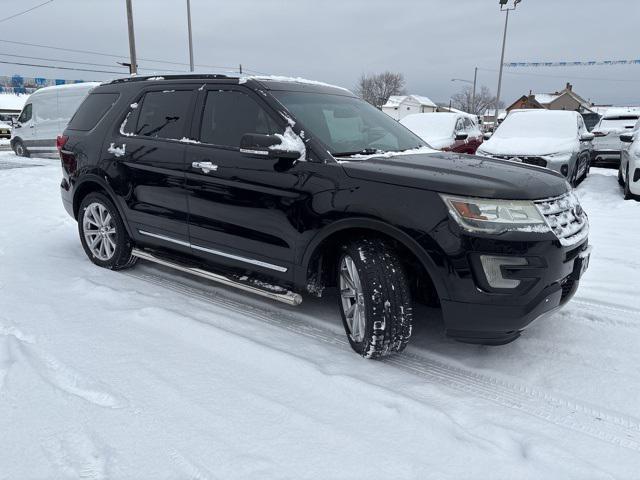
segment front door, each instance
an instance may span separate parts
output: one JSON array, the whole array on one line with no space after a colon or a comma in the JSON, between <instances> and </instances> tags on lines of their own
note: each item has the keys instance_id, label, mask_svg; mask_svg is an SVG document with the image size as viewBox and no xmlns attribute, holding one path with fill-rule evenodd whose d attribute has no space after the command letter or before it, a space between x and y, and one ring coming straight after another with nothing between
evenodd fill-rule
<instances>
[{"instance_id":1,"label":"front door","mask_svg":"<svg viewBox=\"0 0 640 480\"><path fill-rule=\"evenodd\" d=\"M196 96L195 87L185 86L162 90L157 88L145 90L132 106L115 136L103 146L106 157L110 159L115 168L112 174L113 181L126 210L132 233L137 242L188 251L188 211L185 184L185 161L184 157L186 144L182 141L189 127ZM127 184L119 184L120 178Z\"/></svg>"},{"instance_id":2,"label":"front door","mask_svg":"<svg viewBox=\"0 0 640 480\"><path fill-rule=\"evenodd\" d=\"M303 181L309 170L323 165L279 160L242 154L239 148L243 134L270 134L283 133L287 125L266 103L253 92L240 86L213 86L201 93L197 108L202 114L196 115L191 137L199 143L190 143L186 154L190 241L193 254L214 263L261 272L284 279L291 280L293 274L294 250L303 231L299 222L301 209L308 208L310 192L304 192L314 183Z\"/></svg>"},{"instance_id":3,"label":"front door","mask_svg":"<svg viewBox=\"0 0 640 480\"><path fill-rule=\"evenodd\" d=\"M33 107L32 103L27 103L24 107L16 123L13 128L12 136L15 138L19 138L28 149L36 138L36 126L33 117Z\"/></svg>"}]
</instances>

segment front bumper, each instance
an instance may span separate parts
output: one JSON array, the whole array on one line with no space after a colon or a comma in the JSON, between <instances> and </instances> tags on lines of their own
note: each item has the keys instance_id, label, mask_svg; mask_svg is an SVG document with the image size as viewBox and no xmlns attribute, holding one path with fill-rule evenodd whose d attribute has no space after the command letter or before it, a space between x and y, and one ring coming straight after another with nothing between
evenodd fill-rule
<instances>
[{"instance_id":1,"label":"front bumper","mask_svg":"<svg viewBox=\"0 0 640 480\"><path fill-rule=\"evenodd\" d=\"M553 234L539 234L540 241L531 241L531 234L513 231L500 240L476 237L464 234L460 236L457 250L460 254L453 257L449 274L444 277L450 298L440 298L446 334L450 337L463 342L499 345L515 340L527 326L539 319L550 315L566 304L577 291L589 250L588 237L571 246L563 246ZM480 261L482 255L510 256L527 259L527 265L509 266L504 271L507 277L522 281L518 287L511 289L495 289L490 286Z\"/></svg>"},{"instance_id":2,"label":"front bumper","mask_svg":"<svg viewBox=\"0 0 640 480\"><path fill-rule=\"evenodd\" d=\"M612 166L616 166L616 167L620 165L621 154L620 150L593 150L591 158L591 164L594 166L603 165Z\"/></svg>"}]
</instances>

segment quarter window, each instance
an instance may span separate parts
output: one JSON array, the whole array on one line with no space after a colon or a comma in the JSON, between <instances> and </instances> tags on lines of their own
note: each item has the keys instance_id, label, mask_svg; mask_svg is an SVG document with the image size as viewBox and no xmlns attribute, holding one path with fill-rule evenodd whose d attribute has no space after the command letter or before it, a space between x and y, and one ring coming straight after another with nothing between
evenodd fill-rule
<instances>
[{"instance_id":1,"label":"quarter window","mask_svg":"<svg viewBox=\"0 0 640 480\"><path fill-rule=\"evenodd\" d=\"M238 91L208 91L202 118L200 133L200 141L207 144L239 148L241 139L246 134L273 134L279 131L276 124L262 107L248 95Z\"/></svg>"},{"instance_id":2,"label":"quarter window","mask_svg":"<svg viewBox=\"0 0 640 480\"><path fill-rule=\"evenodd\" d=\"M137 120L135 131L131 132L137 135L156 138L175 139L181 139L184 135L185 126L187 118L187 113L192 95L192 91L156 91L146 93L142 100L142 104L139 116Z\"/></svg>"}]
</instances>

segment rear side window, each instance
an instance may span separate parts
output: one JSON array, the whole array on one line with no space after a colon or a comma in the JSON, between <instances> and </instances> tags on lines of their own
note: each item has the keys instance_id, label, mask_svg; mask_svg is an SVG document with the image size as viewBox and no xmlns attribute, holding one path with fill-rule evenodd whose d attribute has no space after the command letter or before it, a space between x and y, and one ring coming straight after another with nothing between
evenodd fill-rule
<instances>
[{"instance_id":1,"label":"rear side window","mask_svg":"<svg viewBox=\"0 0 640 480\"><path fill-rule=\"evenodd\" d=\"M246 134L273 134L278 132L277 126L263 108L253 99L244 93L236 91L211 91L207 93L200 134L200 141L208 144L238 148L242 137Z\"/></svg>"},{"instance_id":2,"label":"rear side window","mask_svg":"<svg viewBox=\"0 0 640 480\"><path fill-rule=\"evenodd\" d=\"M175 91L177 90L169 90L165 91L156 91L146 93L142 100L134 134L147 137L171 139L181 139L184 135L184 131L187 120L187 115L193 92L189 90Z\"/></svg>"},{"instance_id":3,"label":"rear side window","mask_svg":"<svg viewBox=\"0 0 640 480\"><path fill-rule=\"evenodd\" d=\"M80 106L69 123L68 128L73 130L88 131L94 128L98 123L117 101L119 94L115 93L93 93L88 96Z\"/></svg>"}]
</instances>

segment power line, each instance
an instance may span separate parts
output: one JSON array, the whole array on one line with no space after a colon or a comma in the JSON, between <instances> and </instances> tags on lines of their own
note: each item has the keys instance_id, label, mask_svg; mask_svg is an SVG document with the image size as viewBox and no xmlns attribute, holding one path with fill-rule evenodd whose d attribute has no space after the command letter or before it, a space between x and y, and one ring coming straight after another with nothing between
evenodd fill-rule
<instances>
[{"instance_id":1,"label":"power line","mask_svg":"<svg viewBox=\"0 0 640 480\"><path fill-rule=\"evenodd\" d=\"M99 70L69 67L52 65L34 64L28 63L12 62L0 60L0 64L4 64L24 66L44 68L57 69L64 70L79 71L97 73L104 73L121 75L124 73L121 71L113 71Z\"/></svg>"},{"instance_id":2,"label":"power line","mask_svg":"<svg viewBox=\"0 0 640 480\"><path fill-rule=\"evenodd\" d=\"M71 64L91 66L106 67L114 68L116 66L112 64L93 63L52 58L38 57L29 56L13 54L5 53L0 53L0 57L1 56L26 59L33 60L40 60L54 62L70 63ZM163 72L172 73L184 73L184 70L171 70L163 69ZM156 71L158 69L139 67L140 70Z\"/></svg>"},{"instance_id":3,"label":"power line","mask_svg":"<svg viewBox=\"0 0 640 480\"><path fill-rule=\"evenodd\" d=\"M0 42L18 45L42 48L69 52L86 54L113 58L122 59L128 59L128 55L118 55L110 53L68 48L24 42L12 40L0 39ZM138 57L138 60L155 63L183 66L189 66L188 63L179 62ZM232 71L236 71L236 66L224 66L206 65L195 65L199 67ZM243 69L249 72L262 74L265 73L249 69Z\"/></svg>"},{"instance_id":4,"label":"power line","mask_svg":"<svg viewBox=\"0 0 640 480\"><path fill-rule=\"evenodd\" d=\"M32 11L41 7L54 1L55 0L48 0L36 6L35 6L28 9L12 15L11 16L0 19L0 23L14 18Z\"/></svg>"}]
</instances>

